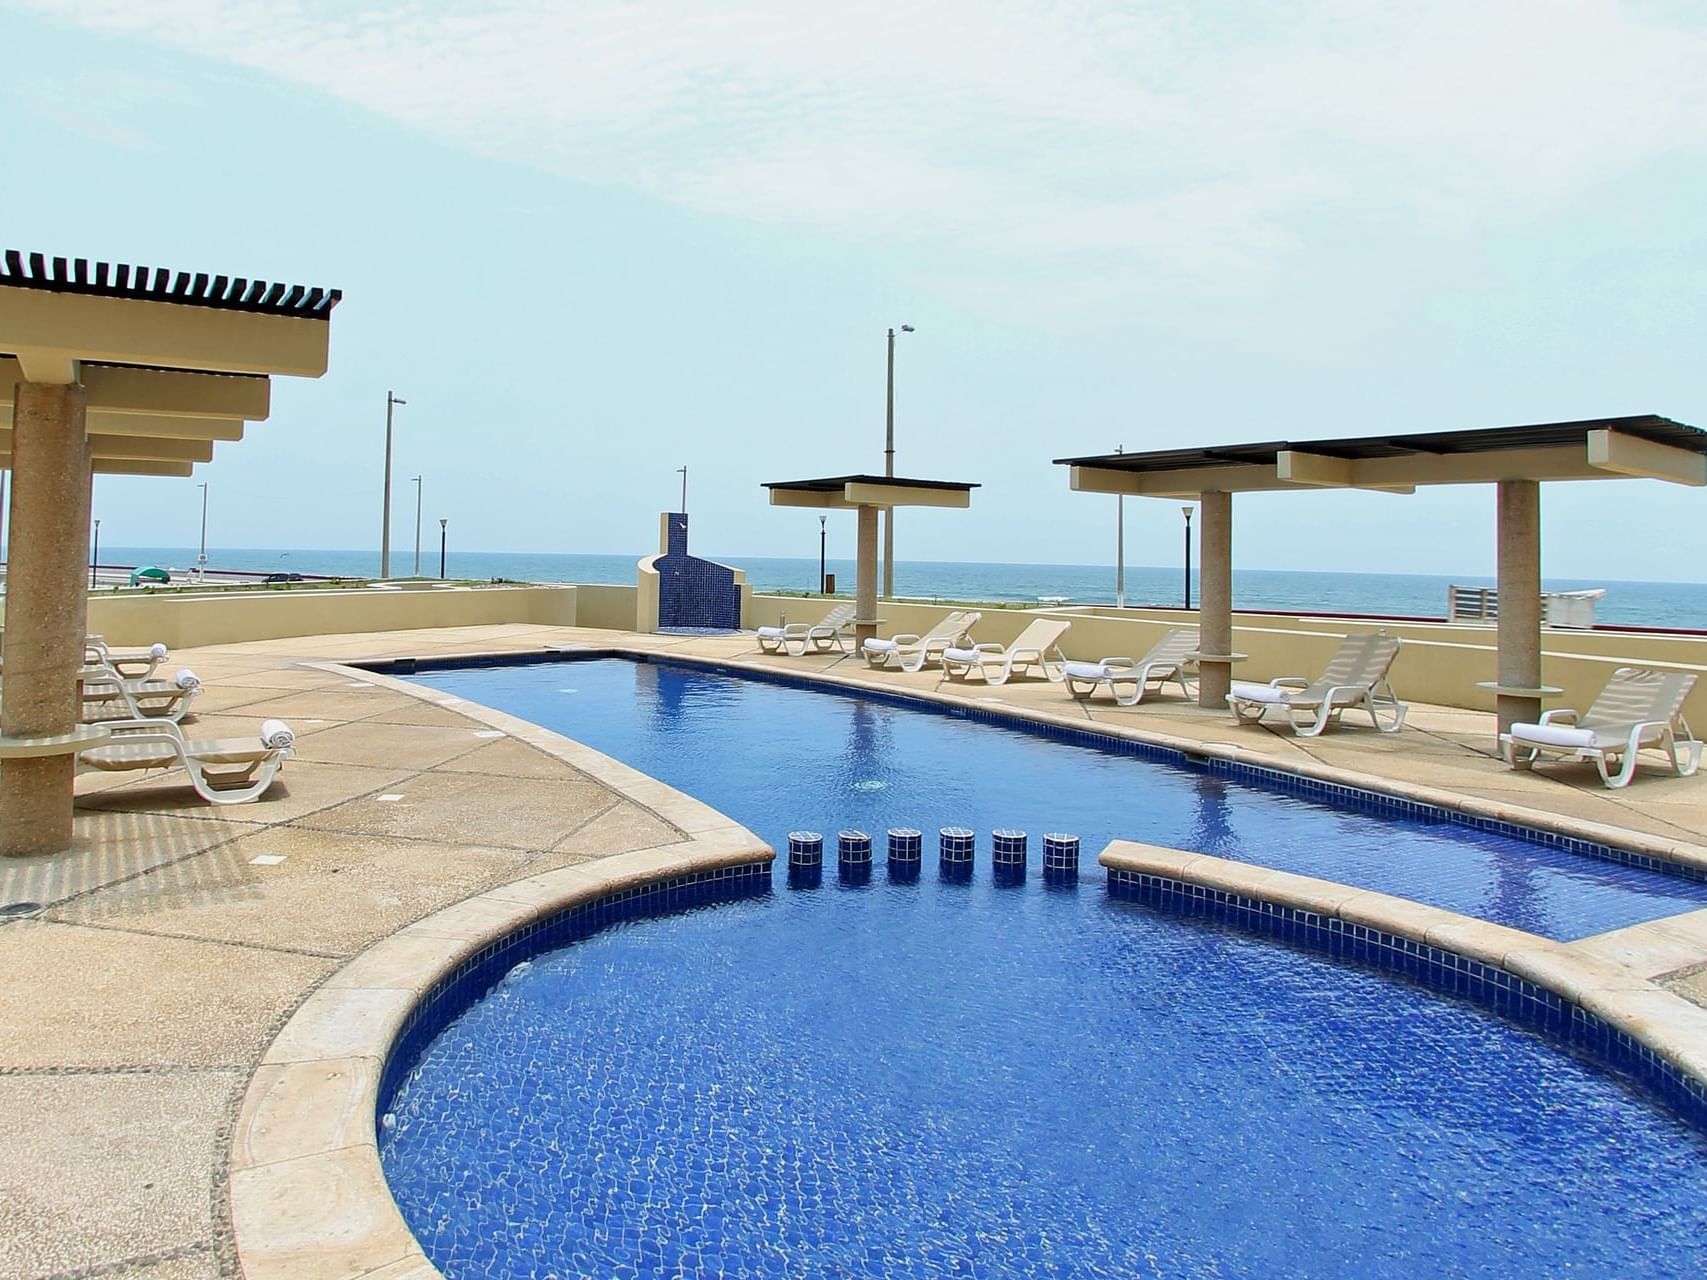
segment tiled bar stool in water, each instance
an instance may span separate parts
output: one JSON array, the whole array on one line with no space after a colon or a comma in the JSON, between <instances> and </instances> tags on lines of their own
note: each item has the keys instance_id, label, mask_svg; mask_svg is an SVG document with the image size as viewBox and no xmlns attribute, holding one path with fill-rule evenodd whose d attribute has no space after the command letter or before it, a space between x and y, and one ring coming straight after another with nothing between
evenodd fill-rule
<instances>
[{"instance_id":1,"label":"tiled bar stool in water","mask_svg":"<svg viewBox=\"0 0 1707 1280\"><path fill-rule=\"evenodd\" d=\"M917 880L920 874L922 858L922 831L909 828L892 828L887 832L888 846L887 864L889 877L892 882L909 883Z\"/></svg>"},{"instance_id":2,"label":"tiled bar stool in water","mask_svg":"<svg viewBox=\"0 0 1707 1280\"><path fill-rule=\"evenodd\" d=\"M872 839L869 834L855 830L844 830L838 834L838 858L840 879L845 884L862 884L869 881L872 868Z\"/></svg>"},{"instance_id":3,"label":"tiled bar stool in water","mask_svg":"<svg viewBox=\"0 0 1707 1280\"><path fill-rule=\"evenodd\" d=\"M1045 882L1057 884L1077 883L1080 840L1075 834L1049 833L1043 836L1043 874Z\"/></svg>"},{"instance_id":4,"label":"tiled bar stool in water","mask_svg":"<svg viewBox=\"0 0 1707 1280\"><path fill-rule=\"evenodd\" d=\"M788 876L790 887L814 887L821 881L824 837L818 832L797 831L791 832L788 838Z\"/></svg>"},{"instance_id":5,"label":"tiled bar stool in water","mask_svg":"<svg viewBox=\"0 0 1707 1280\"><path fill-rule=\"evenodd\" d=\"M999 829L992 832L992 868L994 882L1005 885L1024 883L1027 870L1027 832L1017 830Z\"/></svg>"},{"instance_id":6,"label":"tiled bar stool in water","mask_svg":"<svg viewBox=\"0 0 1707 1280\"><path fill-rule=\"evenodd\" d=\"M972 873L975 844L975 836L972 830L960 827L944 827L939 830L939 848L940 854L939 873L942 880L963 883L969 881Z\"/></svg>"}]
</instances>

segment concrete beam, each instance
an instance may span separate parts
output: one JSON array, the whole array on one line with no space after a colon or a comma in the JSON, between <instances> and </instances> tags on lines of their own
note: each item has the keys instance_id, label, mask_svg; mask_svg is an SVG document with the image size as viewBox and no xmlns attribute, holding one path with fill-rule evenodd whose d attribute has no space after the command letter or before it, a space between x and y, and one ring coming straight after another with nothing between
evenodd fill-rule
<instances>
[{"instance_id":1,"label":"concrete beam","mask_svg":"<svg viewBox=\"0 0 1707 1280\"><path fill-rule=\"evenodd\" d=\"M1692 486L1707 486L1707 455L1654 442L1607 429L1589 431L1587 446L1587 460L1592 467L1620 475L1649 478Z\"/></svg>"},{"instance_id":2,"label":"concrete beam","mask_svg":"<svg viewBox=\"0 0 1707 1280\"><path fill-rule=\"evenodd\" d=\"M894 508L903 506L965 509L970 507L970 491L966 490L849 483L845 487L843 496L846 505Z\"/></svg>"},{"instance_id":3,"label":"concrete beam","mask_svg":"<svg viewBox=\"0 0 1707 1280\"><path fill-rule=\"evenodd\" d=\"M194 462L186 460L106 458L91 459L92 474L104 474L158 477L188 477L193 475ZM14 469L13 455L9 452L0 452L0 470Z\"/></svg>"},{"instance_id":4,"label":"concrete beam","mask_svg":"<svg viewBox=\"0 0 1707 1280\"><path fill-rule=\"evenodd\" d=\"M1273 466L1235 465L1152 472L1131 472L1104 468L1070 467L1070 486L1074 491L1178 499L1193 499L1202 492L1237 492L1286 490L1296 487L1290 482L1279 479Z\"/></svg>"},{"instance_id":5,"label":"concrete beam","mask_svg":"<svg viewBox=\"0 0 1707 1280\"><path fill-rule=\"evenodd\" d=\"M208 462L212 460L213 446L212 441L161 439L133 436L96 434L90 431L88 438L92 457L98 460L152 460L186 462ZM0 456L8 456L12 453L14 432L0 429Z\"/></svg>"},{"instance_id":6,"label":"concrete beam","mask_svg":"<svg viewBox=\"0 0 1707 1280\"><path fill-rule=\"evenodd\" d=\"M851 509L853 505L847 502L840 493L793 490L770 489L770 505L787 507L840 510Z\"/></svg>"},{"instance_id":7,"label":"concrete beam","mask_svg":"<svg viewBox=\"0 0 1707 1280\"><path fill-rule=\"evenodd\" d=\"M270 415L270 379L261 376L212 374L166 369L142 369L84 365L80 371L89 409L144 416L199 417L256 421L264 420ZM0 355L0 407L11 407L16 383L27 379L18 358Z\"/></svg>"},{"instance_id":8,"label":"concrete beam","mask_svg":"<svg viewBox=\"0 0 1707 1280\"><path fill-rule=\"evenodd\" d=\"M170 440L239 441L243 438L246 424L240 419L146 416L104 410L100 411L91 410L86 415L87 430L92 434L100 434ZM13 409L0 404L0 431L11 429Z\"/></svg>"},{"instance_id":9,"label":"concrete beam","mask_svg":"<svg viewBox=\"0 0 1707 1280\"><path fill-rule=\"evenodd\" d=\"M97 410L87 414L89 432L113 436L134 436L165 440L238 442L243 439L247 423L240 419L189 417L143 416ZM9 422L6 411L0 410L0 422Z\"/></svg>"},{"instance_id":10,"label":"concrete beam","mask_svg":"<svg viewBox=\"0 0 1707 1280\"><path fill-rule=\"evenodd\" d=\"M1372 485L1359 483L1358 474L1359 463L1353 460L1295 451L1282 451L1277 454L1276 469L1277 478L1292 484L1315 487L1335 487L1369 489L1380 492L1411 494L1415 492L1415 484L1392 484Z\"/></svg>"},{"instance_id":11,"label":"concrete beam","mask_svg":"<svg viewBox=\"0 0 1707 1280\"><path fill-rule=\"evenodd\" d=\"M182 304L0 286L0 349L18 354L26 365L60 358L209 371L318 377L328 368L330 324L326 320L239 311Z\"/></svg>"}]
</instances>

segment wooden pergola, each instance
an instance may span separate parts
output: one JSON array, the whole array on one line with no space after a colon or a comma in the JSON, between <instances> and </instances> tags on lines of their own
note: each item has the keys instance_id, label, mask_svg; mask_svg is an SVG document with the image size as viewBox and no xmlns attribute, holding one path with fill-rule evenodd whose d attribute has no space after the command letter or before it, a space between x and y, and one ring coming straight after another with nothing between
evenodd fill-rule
<instances>
[{"instance_id":1,"label":"wooden pergola","mask_svg":"<svg viewBox=\"0 0 1707 1280\"><path fill-rule=\"evenodd\" d=\"M856 645L877 634L878 511L901 506L968 509L974 483L923 480L864 475L843 476L765 484L772 505L827 510L856 510L858 514L856 573Z\"/></svg>"},{"instance_id":2,"label":"wooden pergola","mask_svg":"<svg viewBox=\"0 0 1707 1280\"><path fill-rule=\"evenodd\" d=\"M1707 484L1707 432L1653 414L1579 421L1393 436L1224 445L1207 448L1064 458L1074 491L1198 500L1203 508L1200 524L1200 706L1225 707L1235 655L1232 651L1232 496L1236 493L1348 488L1407 494L1424 485L1494 484L1498 490L1498 680L1487 687L1496 697L1500 729L1538 718L1543 698L1557 691L1541 684L1540 489L1541 482L1646 478L1699 487Z\"/></svg>"},{"instance_id":3,"label":"wooden pergola","mask_svg":"<svg viewBox=\"0 0 1707 1280\"><path fill-rule=\"evenodd\" d=\"M271 376L319 377L328 367L329 319L341 292L252 279L5 252L0 270L0 465L13 475L4 642L5 688L0 714L0 854L60 852L71 844L75 752L102 733L100 726L81 726L79 682L85 640L92 475L190 476L196 463L211 461L215 443L241 440L247 423L269 416Z\"/></svg>"}]
</instances>

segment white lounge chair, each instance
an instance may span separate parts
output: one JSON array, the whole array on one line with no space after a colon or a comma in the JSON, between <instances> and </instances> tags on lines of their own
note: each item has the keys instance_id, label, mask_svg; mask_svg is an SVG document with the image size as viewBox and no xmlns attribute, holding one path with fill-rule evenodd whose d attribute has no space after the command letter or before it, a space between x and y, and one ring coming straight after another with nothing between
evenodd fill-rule
<instances>
[{"instance_id":1,"label":"white lounge chair","mask_svg":"<svg viewBox=\"0 0 1707 1280\"><path fill-rule=\"evenodd\" d=\"M185 769L197 794L213 805L230 805L254 800L267 790L285 760L293 754L294 734L281 720L264 721L256 737L196 741L186 739L178 726L155 718L115 722L110 725L111 737L105 744L78 753L77 772L119 772Z\"/></svg>"},{"instance_id":2,"label":"white lounge chair","mask_svg":"<svg viewBox=\"0 0 1707 1280\"><path fill-rule=\"evenodd\" d=\"M1138 705L1149 691L1159 692L1168 681L1176 681L1187 698L1192 696L1187 674L1195 665L1190 657L1199 647L1199 633L1196 629L1177 628L1168 630L1153 648L1140 659L1125 657L1104 658L1097 662L1068 661L1063 669L1068 694L1077 699L1087 699L1105 685L1119 706Z\"/></svg>"},{"instance_id":3,"label":"white lounge chair","mask_svg":"<svg viewBox=\"0 0 1707 1280\"><path fill-rule=\"evenodd\" d=\"M981 613L974 611L952 611L924 634L898 634L889 638L871 638L862 643L861 653L873 668L883 668L893 663L905 671L916 672L931 663L939 661L943 651L965 640L971 627L981 619Z\"/></svg>"},{"instance_id":4,"label":"white lounge chair","mask_svg":"<svg viewBox=\"0 0 1707 1280\"><path fill-rule=\"evenodd\" d=\"M762 626L757 629L758 646L762 652L802 655L809 651L828 652L832 647L846 653L845 635L850 629L856 613L855 604L838 604L821 620L814 624L788 623L778 626Z\"/></svg>"},{"instance_id":5,"label":"white lounge chair","mask_svg":"<svg viewBox=\"0 0 1707 1280\"><path fill-rule=\"evenodd\" d=\"M943 651L942 662L945 673L952 678L966 678L976 670L988 685L1003 685L1012 675L1038 668L1048 680L1061 681L1067 660L1058 647L1058 640L1070 629L1071 621L1055 618L1037 618L1032 620L1010 646L986 643L964 648L950 648Z\"/></svg>"},{"instance_id":6,"label":"white lounge chair","mask_svg":"<svg viewBox=\"0 0 1707 1280\"><path fill-rule=\"evenodd\" d=\"M1401 647L1400 638L1381 632L1347 636L1321 676L1313 682L1303 677L1281 677L1264 684L1233 681L1227 702L1237 722L1254 725L1271 709L1282 709L1298 736L1317 736L1347 708L1360 707L1369 713L1377 729L1390 734L1402 728L1409 707L1398 700L1387 675Z\"/></svg>"},{"instance_id":7,"label":"white lounge chair","mask_svg":"<svg viewBox=\"0 0 1707 1280\"><path fill-rule=\"evenodd\" d=\"M165 719L176 723L182 719L203 689L201 680L188 668L181 669L173 679L127 679L117 674L111 665L88 665L79 673L83 683L83 719L88 722L122 719Z\"/></svg>"},{"instance_id":8,"label":"white lounge chair","mask_svg":"<svg viewBox=\"0 0 1707 1280\"><path fill-rule=\"evenodd\" d=\"M156 643L144 650L112 650L101 635L90 634L85 639L85 662L90 665L108 665L122 678L134 680L150 680L169 655L169 648L163 643Z\"/></svg>"},{"instance_id":9,"label":"white lounge chair","mask_svg":"<svg viewBox=\"0 0 1707 1280\"><path fill-rule=\"evenodd\" d=\"M1691 776L1699 769L1704 744L1693 738L1681 709L1696 680L1694 673L1623 667L1617 669L1585 714L1567 709L1544 712L1538 724L1516 723L1500 738L1505 759L1513 768L1528 769L1545 753L1569 762L1593 762L1608 788L1620 788L1631 782L1641 748L1654 748L1665 752L1676 775Z\"/></svg>"}]
</instances>

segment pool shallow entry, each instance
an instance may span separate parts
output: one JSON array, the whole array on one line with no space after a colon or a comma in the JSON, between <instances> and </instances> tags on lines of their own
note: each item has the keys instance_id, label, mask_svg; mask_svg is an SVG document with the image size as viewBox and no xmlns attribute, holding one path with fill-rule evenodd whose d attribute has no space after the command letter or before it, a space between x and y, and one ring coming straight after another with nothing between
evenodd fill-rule
<instances>
[{"instance_id":1,"label":"pool shallow entry","mask_svg":"<svg viewBox=\"0 0 1707 1280\"><path fill-rule=\"evenodd\" d=\"M1386 892L1565 941L1707 905L1707 884L1454 823L1404 817L1380 806L1338 807L1184 765L1171 765L1008 727L872 699L737 678L669 664L606 659L422 673L415 680L531 720L609 754L704 801L783 849L790 830L883 832L892 827L968 826L977 832L979 865L987 863L993 828L1027 830L1036 846L1047 831L1079 834L1085 851L1081 875L1101 881L1094 857L1111 839L1122 838L1238 859ZM571 699L557 693L566 683L580 691Z\"/></svg>"},{"instance_id":2,"label":"pool shallow entry","mask_svg":"<svg viewBox=\"0 0 1707 1280\"><path fill-rule=\"evenodd\" d=\"M535 1276L1419 1276L1696 1275L1707 1265L1707 1141L1608 1075L1520 1028L1408 985L1225 930L1112 900L1090 888L996 887L984 866L969 884L946 883L929 870L915 882L794 890L617 926L520 964L472 1006L439 1011L442 1028L382 1101L381 1156L395 1196L429 1256L454 1280Z\"/></svg>"}]
</instances>

